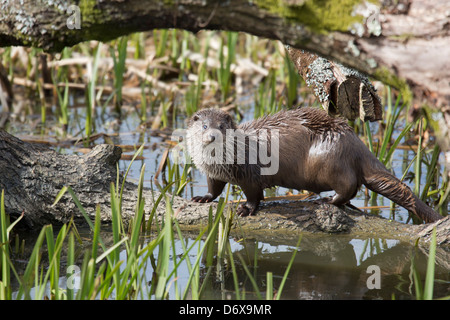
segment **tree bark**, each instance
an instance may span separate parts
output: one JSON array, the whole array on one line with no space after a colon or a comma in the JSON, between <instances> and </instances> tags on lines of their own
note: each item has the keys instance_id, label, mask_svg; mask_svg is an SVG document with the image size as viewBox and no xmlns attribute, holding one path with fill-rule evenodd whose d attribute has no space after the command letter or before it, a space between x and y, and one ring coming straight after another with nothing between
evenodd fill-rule
<instances>
[{"instance_id":1,"label":"tree bark","mask_svg":"<svg viewBox=\"0 0 450 320\"><path fill-rule=\"evenodd\" d=\"M297 49L287 46L286 51L296 67L298 71L309 87L313 89L316 96L319 100L326 111L332 115L339 115L351 120L353 120L359 117L363 122L368 121L382 120L382 108L380 99L368 78L364 75L352 69L347 68L339 64L331 62L312 53Z\"/></svg>"},{"instance_id":2,"label":"tree bark","mask_svg":"<svg viewBox=\"0 0 450 320\"><path fill-rule=\"evenodd\" d=\"M413 103L412 117L425 105L450 169L450 46L450 3L446 0L416 0L382 1L381 5L359 0L345 2L304 0L258 1L232 0L228 1L210 0L203 1L193 0L161 1L152 0L104 1L100 0L84 1L59 1L5 0L0 3L0 46L21 45L38 47L50 51L57 51L83 41L95 39L105 41L133 32L162 28L179 28L196 32L203 29L242 31L262 37L279 40L286 45L313 53L352 68L399 89L403 99ZM349 97L361 104L367 97L374 98L369 85L361 86L350 79L342 88L350 87L352 93L341 96L344 100ZM366 118L366 114L359 114L361 118ZM358 93L357 100L352 92ZM375 120L379 116L374 112Z\"/></svg>"},{"instance_id":3,"label":"tree bark","mask_svg":"<svg viewBox=\"0 0 450 320\"><path fill-rule=\"evenodd\" d=\"M94 221L96 208L100 207L102 221L111 223L110 192L111 183L116 184L118 176L116 163L120 158L122 152L120 148L112 145L98 145L89 153L82 156L70 155L62 155L44 146L22 141L0 129L0 190L4 190L5 210L13 219L23 214L23 218L19 226L36 229L48 223L60 224L69 222L72 217L77 222L84 221L82 214L70 195L66 194L53 206L57 195L64 186L70 186L76 195L89 217ZM420 225L407 225L350 209L342 210L333 205L304 201L265 201L255 217L234 217L233 232L244 232L249 236L262 238L293 239L298 238L300 232L325 233L345 233L357 237L373 237L413 241L417 238L428 242L433 227L437 228L439 245L450 244L450 216L432 224ZM208 204L196 203L176 196L170 197L177 221L186 230L199 230L207 225L210 205L216 209L216 203ZM126 182L123 189L122 206L122 216L126 222L136 213L137 186ZM157 191L146 189L142 192L146 205L145 211L148 215L155 205L152 199L157 199L159 195ZM166 210L165 198L156 206L156 217L162 220ZM119 186L123 183L119 174Z\"/></svg>"},{"instance_id":4,"label":"tree bark","mask_svg":"<svg viewBox=\"0 0 450 320\"><path fill-rule=\"evenodd\" d=\"M66 223L71 216L80 217L73 202L62 202L53 207L52 205L58 192L65 186L70 186L76 191L83 205L90 211L95 210L96 204L100 204L103 207L109 203L108 195L111 182L115 182L117 177L116 168L116 163L122 152L120 148L109 145L101 145L90 153L80 157L60 154L42 145L24 142L0 129L0 187L5 193L5 206L7 213L16 218L24 212L24 222L29 228L39 227L49 223ZM101 217L105 220L109 220L109 217Z\"/></svg>"}]
</instances>

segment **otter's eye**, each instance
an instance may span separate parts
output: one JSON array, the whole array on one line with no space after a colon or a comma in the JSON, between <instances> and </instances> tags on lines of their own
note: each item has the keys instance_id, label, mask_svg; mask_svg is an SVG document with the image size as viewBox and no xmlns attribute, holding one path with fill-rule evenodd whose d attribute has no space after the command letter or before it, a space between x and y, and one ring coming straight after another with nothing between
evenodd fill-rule
<instances>
[{"instance_id":1,"label":"otter's eye","mask_svg":"<svg viewBox=\"0 0 450 320\"><path fill-rule=\"evenodd\" d=\"M222 129L220 130L224 129L224 125L222 124L220 124L219 127L219 129Z\"/></svg>"},{"instance_id":2,"label":"otter's eye","mask_svg":"<svg viewBox=\"0 0 450 320\"><path fill-rule=\"evenodd\" d=\"M206 130L208 126L205 124L203 126L204 131L205 130Z\"/></svg>"}]
</instances>

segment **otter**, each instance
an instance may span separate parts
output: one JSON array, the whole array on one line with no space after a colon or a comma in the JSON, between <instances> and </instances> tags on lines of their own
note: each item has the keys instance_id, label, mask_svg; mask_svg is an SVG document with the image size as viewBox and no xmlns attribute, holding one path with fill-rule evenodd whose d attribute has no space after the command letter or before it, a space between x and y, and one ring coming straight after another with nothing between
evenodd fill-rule
<instances>
[{"instance_id":1,"label":"otter","mask_svg":"<svg viewBox=\"0 0 450 320\"><path fill-rule=\"evenodd\" d=\"M263 189L278 186L317 193L334 190L336 193L329 202L338 206L348 204L362 185L374 192L382 195L411 212L427 223L443 218L423 202L403 183L389 172L358 137L344 119L330 116L320 108L302 107L296 109L286 110L247 122L237 126L229 114L218 109L203 109L197 112L188 120L186 139L188 151L196 167L207 176L208 192L203 196L194 196L191 201L203 203L212 201L220 195L227 183L239 185L246 197L246 202L238 207L237 214L241 216L252 215L257 211L260 201L264 200ZM258 153L261 148L266 151L266 160ZM268 170L273 163L276 170L272 172ZM271 163L267 163L267 157L271 158ZM264 169L270 173L263 174Z\"/></svg>"}]
</instances>

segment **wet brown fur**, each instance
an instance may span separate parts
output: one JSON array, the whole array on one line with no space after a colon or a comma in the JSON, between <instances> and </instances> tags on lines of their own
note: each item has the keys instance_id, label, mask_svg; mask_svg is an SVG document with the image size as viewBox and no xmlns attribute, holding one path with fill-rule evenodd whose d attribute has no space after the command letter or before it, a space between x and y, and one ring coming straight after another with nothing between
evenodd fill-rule
<instances>
[{"instance_id":1,"label":"wet brown fur","mask_svg":"<svg viewBox=\"0 0 450 320\"><path fill-rule=\"evenodd\" d=\"M239 185L247 198L247 202L237 210L240 215L254 214L263 198L263 188L278 186L300 190L307 190L317 193L334 190L336 194L330 202L336 205L346 204L352 199L363 184L369 189L386 197L410 211L426 222L436 221L442 217L416 197L410 189L388 171L361 141L343 119L330 117L325 111L315 108L300 108L292 110L283 111L236 126L229 114L216 109L203 109L189 119L187 141L202 147L202 136L210 137L212 128L225 134L225 129L241 129L248 136L262 129L269 130L275 129L279 131L279 171L273 175L260 175L261 163L251 164L246 160L244 164L205 164L200 157L192 156L196 166L207 175L208 193L204 196L193 197L193 201L208 202L219 196L227 182ZM194 129L194 123L207 124L207 129Z\"/></svg>"}]
</instances>

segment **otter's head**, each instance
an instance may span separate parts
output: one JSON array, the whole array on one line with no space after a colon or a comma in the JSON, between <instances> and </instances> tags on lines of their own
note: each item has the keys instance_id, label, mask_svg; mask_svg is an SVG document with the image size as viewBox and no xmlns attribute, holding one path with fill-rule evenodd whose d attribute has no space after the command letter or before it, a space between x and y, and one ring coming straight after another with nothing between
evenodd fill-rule
<instances>
[{"instance_id":1,"label":"otter's head","mask_svg":"<svg viewBox=\"0 0 450 320\"><path fill-rule=\"evenodd\" d=\"M201 170L206 172L205 165L218 164L223 163L223 160L227 130L236 128L232 117L227 113L217 109L203 109L194 114L187 122L188 127L186 136L187 148L192 159L196 166Z\"/></svg>"},{"instance_id":2,"label":"otter's head","mask_svg":"<svg viewBox=\"0 0 450 320\"><path fill-rule=\"evenodd\" d=\"M188 132L191 132L190 138L194 140L196 144L200 144L204 146L221 141L223 142L226 134L226 129L236 129L236 126L231 116L226 112L216 109L204 109L195 113L188 121Z\"/></svg>"}]
</instances>

